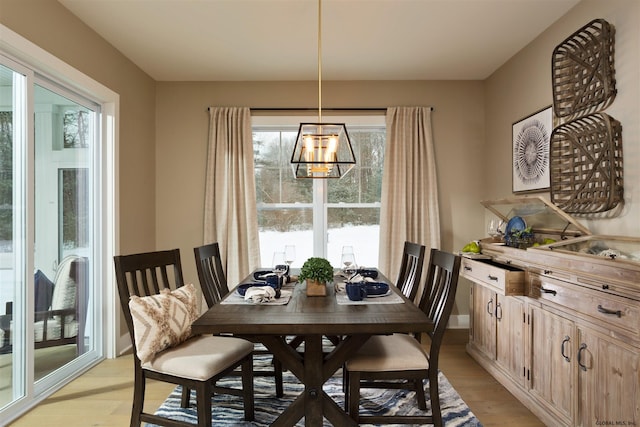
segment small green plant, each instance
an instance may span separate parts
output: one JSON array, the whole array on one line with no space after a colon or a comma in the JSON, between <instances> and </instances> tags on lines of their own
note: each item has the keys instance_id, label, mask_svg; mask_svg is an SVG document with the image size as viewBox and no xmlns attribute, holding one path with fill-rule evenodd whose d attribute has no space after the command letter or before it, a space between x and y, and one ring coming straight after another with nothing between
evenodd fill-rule
<instances>
[{"instance_id":1,"label":"small green plant","mask_svg":"<svg viewBox=\"0 0 640 427\"><path fill-rule=\"evenodd\" d=\"M306 260L302 267L298 280L302 281L306 279L316 280L320 282L331 282L333 279L334 270L329 261L323 258L313 257Z\"/></svg>"}]
</instances>

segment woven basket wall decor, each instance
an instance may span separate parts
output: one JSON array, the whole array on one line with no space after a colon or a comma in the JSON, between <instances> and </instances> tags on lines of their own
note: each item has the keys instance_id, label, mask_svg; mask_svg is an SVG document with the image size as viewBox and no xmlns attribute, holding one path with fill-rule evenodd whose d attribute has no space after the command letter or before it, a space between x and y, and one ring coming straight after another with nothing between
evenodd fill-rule
<instances>
[{"instance_id":1,"label":"woven basket wall decor","mask_svg":"<svg viewBox=\"0 0 640 427\"><path fill-rule=\"evenodd\" d=\"M618 121L604 113L595 113L561 124L553 130L550 140L550 147L551 201L567 213L597 213L612 209L623 202L622 128Z\"/></svg>"},{"instance_id":2,"label":"woven basket wall decor","mask_svg":"<svg viewBox=\"0 0 640 427\"><path fill-rule=\"evenodd\" d=\"M571 118L605 109L616 97L616 86L614 68L614 28L606 21L602 19L595 19L578 30L554 49L552 56L552 80L554 113L561 118Z\"/></svg>"}]
</instances>

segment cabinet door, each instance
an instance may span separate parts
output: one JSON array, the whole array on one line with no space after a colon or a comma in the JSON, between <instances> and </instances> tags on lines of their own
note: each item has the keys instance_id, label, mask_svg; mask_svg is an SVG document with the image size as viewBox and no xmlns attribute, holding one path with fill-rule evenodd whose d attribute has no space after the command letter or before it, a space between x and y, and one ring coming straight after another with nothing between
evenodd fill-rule
<instances>
[{"instance_id":1,"label":"cabinet door","mask_svg":"<svg viewBox=\"0 0 640 427\"><path fill-rule=\"evenodd\" d=\"M640 425L640 357L637 350L625 346L619 341L614 341L585 327L579 327L579 345L576 350L576 362L579 366L578 377L578 425L582 426L605 425Z\"/></svg>"},{"instance_id":2,"label":"cabinet door","mask_svg":"<svg viewBox=\"0 0 640 427\"><path fill-rule=\"evenodd\" d=\"M473 291L473 322L472 341L475 347L491 359L494 360L496 355L496 324L495 319L496 293L483 286L474 283L472 286Z\"/></svg>"},{"instance_id":3,"label":"cabinet door","mask_svg":"<svg viewBox=\"0 0 640 427\"><path fill-rule=\"evenodd\" d=\"M520 384L524 385L525 376L524 367L524 333L525 329L524 316L524 306L523 301L515 297L504 296L498 294L495 314L497 327L496 358L498 363L507 371L510 376Z\"/></svg>"},{"instance_id":4,"label":"cabinet door","mask_svg":"<svg viewBox=\"0 0 640 427\"><path fill-rule=\"evenodd\" d=\"M549 312L543 308L531 306L529 312L530 316L531 352L529 379L530 393L536 397L548 407L559 418L559 424L571 424L573 419L572 403L573 389L573 374L576 364L575 358L577 347L575 340L575 326L573 321Z\"/></svg>"}]
</instances>

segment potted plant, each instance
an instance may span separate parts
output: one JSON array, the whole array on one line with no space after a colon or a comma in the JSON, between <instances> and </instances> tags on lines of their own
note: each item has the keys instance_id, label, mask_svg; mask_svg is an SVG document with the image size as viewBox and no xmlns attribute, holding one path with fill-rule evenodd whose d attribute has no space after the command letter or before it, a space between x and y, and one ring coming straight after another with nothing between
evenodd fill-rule
<instances>
[{"instance_id":1,"label":"potted plant","mask_svg":"<svg viewBox=\"0 0 640 427\"><path fill-rule=\"evenodd\" d=\"M334 279L333 278L334 270L328 260L318 257L313 257L306 260L302 267L298 280L301 281L306 280L307 289L306 290L308 296L326 296L327 292L326 284Z\"/></svg>"}]
</instances>

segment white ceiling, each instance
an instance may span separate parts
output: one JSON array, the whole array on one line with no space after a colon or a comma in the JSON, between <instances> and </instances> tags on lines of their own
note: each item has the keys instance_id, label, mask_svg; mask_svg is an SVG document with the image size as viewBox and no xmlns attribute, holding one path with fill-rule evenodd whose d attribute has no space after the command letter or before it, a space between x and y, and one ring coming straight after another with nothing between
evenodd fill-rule
<instances>
[{"instance_id":1,"label":"white ceiling","mask_svg":"<svg viewBox=\"0 0 640 427\"><path fill-rule=\"evenodd\" d=\"M58 0L68 9L157 81L241 81L318 80L318 2L314 0ZM575 5L580 0L323 0L322 5L322 80L483 80Z\"/></svg>"}]
</instances>

